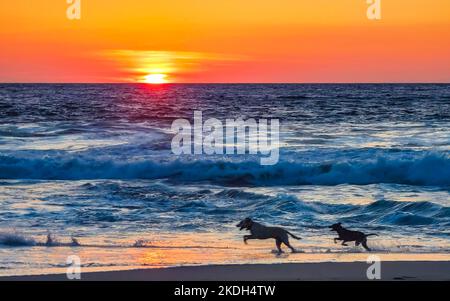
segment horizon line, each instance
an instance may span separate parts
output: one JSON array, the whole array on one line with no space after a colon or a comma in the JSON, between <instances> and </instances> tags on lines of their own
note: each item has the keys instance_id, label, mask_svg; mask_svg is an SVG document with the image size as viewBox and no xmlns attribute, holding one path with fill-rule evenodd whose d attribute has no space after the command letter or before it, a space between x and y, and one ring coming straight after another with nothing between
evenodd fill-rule
<instances>
[{"instance_id":1,"label":"horizon line","mask_svg":"<svg viewBox=\"0 0 450 301\"><path fill-rule=\"evenodd\" d=\"M193 85L208 84L206 85L221 84L223 85L228 84L262 84L260 85L269 84L450 84L450 81L446 82L183 82L161 83L155 84L151 83L135 82L0 82L0 85L15 84L56 84L82 84L86 85L90 84L94 85L98 84L121 85L147 85L151 86L172 85Z\"/></svg>"}]
</instances>

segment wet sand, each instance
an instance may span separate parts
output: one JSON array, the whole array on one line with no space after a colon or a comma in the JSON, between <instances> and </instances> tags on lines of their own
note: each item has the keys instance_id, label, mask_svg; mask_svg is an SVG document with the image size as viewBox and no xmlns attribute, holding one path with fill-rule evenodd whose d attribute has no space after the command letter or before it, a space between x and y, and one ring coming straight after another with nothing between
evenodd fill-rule
<instances>
[{"instance_id":1,"label":"wet sand","mask_svg":"<svg viewBox=\"0 0 450 301\"><path fill-rule=\"evenodd\" d=\"M351 280L362 281L367 280L367 270L370 265L365 262L322 262L320 263L299 263L265 264L219 265L174 267L169 268L143 269L119 271L95 272L89 272L81 274L81 280L96 281L222 281L268 281L272 280L289 281L314 280L328 280L332 281L345 280ZM390 261L381 263L381 280L395 281L414 280L450 280L450 261ZM63 281L67 280L66 274L54 274L52 275L14 276L6 277L0 277L0 280L39 281Z\"/></svg>"}]
</instances>

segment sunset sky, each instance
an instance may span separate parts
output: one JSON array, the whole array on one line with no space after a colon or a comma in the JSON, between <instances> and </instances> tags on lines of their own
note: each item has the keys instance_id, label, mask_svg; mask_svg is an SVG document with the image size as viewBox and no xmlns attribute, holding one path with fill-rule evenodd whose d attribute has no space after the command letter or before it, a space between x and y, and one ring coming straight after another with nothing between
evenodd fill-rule
<instances>
[{"instance_id":1,"label":"sunset sky","mask_svg":"<svg viewBox=\"0 0 450 301\"><path fill-rule=\"evenodd\" d=\"M0 82L212 82L450 82L450 0L382 0L382 20L368 20L366 16L367 0L270 0L129 0L125 1L107 0L81 0L81 20L70 20L66 18L67 0L1 0L0 5Z\"/></svg>"}]
</instances>

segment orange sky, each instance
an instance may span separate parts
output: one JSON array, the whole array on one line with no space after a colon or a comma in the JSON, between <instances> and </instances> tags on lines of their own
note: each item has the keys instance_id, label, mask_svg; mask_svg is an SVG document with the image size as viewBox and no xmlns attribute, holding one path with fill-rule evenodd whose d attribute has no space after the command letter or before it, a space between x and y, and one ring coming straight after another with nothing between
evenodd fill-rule
<instances>
[{"instance_id":1,"label":"orange sky","mask_svg":"<svg viewBox=\"0 0 450 301\"><path fill-rule=\"evenodd\" d=\"M450 0L382 0L382 20L370 21L366 18L367 0L257 0L81 0L81 20L68 20L66 16L67 0L1 0L0 5L0 82L131 82L142 81L150 74L163 74L169 82L450 82Z\"/></svg>"}]
</instances>

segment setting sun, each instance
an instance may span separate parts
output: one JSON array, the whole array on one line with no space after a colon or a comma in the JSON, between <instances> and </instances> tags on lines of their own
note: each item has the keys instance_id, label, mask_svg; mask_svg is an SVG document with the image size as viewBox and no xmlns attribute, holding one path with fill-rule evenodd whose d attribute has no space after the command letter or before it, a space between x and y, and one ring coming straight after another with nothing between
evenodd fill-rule
<instances>
[{"instance_id":1,"label":"setting sun","mask_svg":"<svg viewBox=\"0 0 450 301\"><path fill-rule=\"evenodd\" d=\"M158 84L167 83L166 76L166 74L150 74L144 77L144 81L145 83L154 84Z\"/></svg>"}]
</instances>

